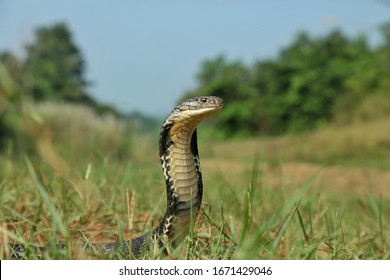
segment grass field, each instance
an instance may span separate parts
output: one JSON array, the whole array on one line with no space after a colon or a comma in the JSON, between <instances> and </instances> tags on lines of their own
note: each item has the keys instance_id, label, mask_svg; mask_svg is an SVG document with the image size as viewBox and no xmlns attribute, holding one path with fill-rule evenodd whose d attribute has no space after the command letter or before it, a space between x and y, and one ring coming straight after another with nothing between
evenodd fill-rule
<instances>
[{"instance_id":1,"label":"grass field","mask_svg":"<svg viewBox=\"0 0 390 280\"><path fill-rule=\"evenodd\" d=\"M205 187L201 214L183 244L168 256L162 256L152 250L143 258L200 259L390 259L390 151L389 118L378 121L359 124L346 128L330 127L304 135L215 142L200 129L200 155ZM0 219L1 237L0 258L9 258L9 249L5 244L15 241L28 245L50 243L43 256L30 251L25 258L93 259L102 257L82 251L82 244L123 240L148 231L157 225L165 210L165 188L159 160L156 137L138 136L131 135L124 145L120 136L127 136L124 127L103 119L94 124L102 132L88 132L76 116L77 127L58 125L52 116L48 125L29 125L29 130L36 140L37 153L18 155L10 148L0 156ZM58 242L69 243L69 248L62 252L53 245ZM111 134L105 133L104 127L110 128ZM105 138L103 142L95 139Z\"/></svg>"}]
</instances>

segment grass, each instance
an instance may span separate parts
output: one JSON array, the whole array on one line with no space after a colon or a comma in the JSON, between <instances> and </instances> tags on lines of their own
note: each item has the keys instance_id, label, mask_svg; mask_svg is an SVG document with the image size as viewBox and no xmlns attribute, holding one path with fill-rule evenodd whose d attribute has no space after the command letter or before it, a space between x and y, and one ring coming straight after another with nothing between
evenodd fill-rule
<instances>
[{"instance_id":1,"label":"grass","mask_svg":"<svg viewBox=\"0 0 390 280\"><path fill-rule=\"evenodd\" d=\"M241 158L245 161L253 155L254 151L261 149L265 157L269 160L287 162L299 162L314 163L324 165L335 165L347 167L355 167L374 168L384 170L390 170L390 139L388 127L390 127L390 117L364 122L357 122L351 125L345 126L330 125L316 131L273 138L234 140L221 144L215 146L213 151L216 155L221 156L225 159L232 159L236 160ZM233 149L240 145L241 149Z\"/></svg>"},{"instance_id":2,"label":"grass","mask_svg":"<svg viewBox=\"0 0 390 280\"><path fill-rule=\"evenodd\" d=\"M261 178L253 179L241 184L234 180L227 181L217 174L208 174L205 183L205 196L203 210L194 233L189 236L181 249L176 252L174 258L201 259L237 258L242 259L372 259L389 258L389 215L388 198L375 197L368 193L362 196L353 193L347 196L339 196L334 193L321 190L321 186L314 183L316 178L308 178L307 182L297 187L286 184L277 189L271 188L263 184ZM119 240L121 234L123 239L130 238L127 207L126 190L134 191L136 201L133 236L139 234L155 226L164 211L164 198L158 164L153 162L127 165L103 162L93 165L89 180L81 180L75 183L52 172L45 164L36 162L32 165L28 160L19 162L1 183L1 223L3 229L7 229L8 237L24 243L69 242L78 245L82 242L98 242ZM48 252L47 258L90 258L74 246L65 255L54 248ZM28 258L37 258L33 253ZM3 247L3 258L7 257ZM79 188L85 188L80 194ZM3 231L3 240L7 236ZM153 259L157 256L145 256Z\"/></svg>"},{"instance_id":3,"label":"grass","mask_svg":"<svg viewBox=\"0 0 390 280\"><path fill-rule=\"evenodd\" d=\"M154 248L144 255L145 259L167 258L174 259L390 259L390 191L387 186L390 181L389 163L381 153L388 154L388 137L385 132L390 120L355 125L344 129L332 127L305 135L211 143L205 137L199 144L205 189L202 210L190 233L180 247L171 251L170 256L163 256ZM165 210L165 191L156 142L145 136L137 136L111 120L92 121L99 129L90 131L85 129L92 114L82 118L82 123L62 127L45 107L47 121L42 123L27 122L26 128L36 141L37 152L20 156L10 150L0 155L0 258L9 258L9 249L5 244L15 241L27 245L27 259L82 259L111 258L83 250L83 244L124 240L146 232L157 225ZM42 253L35 252L30 244L47 244L49 249ZM58 242L69 244L65 250L55 247ZM115 136L107 136L106 131L115 132ZM363 153L368 159L363 161L359 152ZM75 115L74 121L81 122ZM61 106L55 109L61 112ZM106 144L112 140L112 146Z\"/></svg>"}]
</instances>

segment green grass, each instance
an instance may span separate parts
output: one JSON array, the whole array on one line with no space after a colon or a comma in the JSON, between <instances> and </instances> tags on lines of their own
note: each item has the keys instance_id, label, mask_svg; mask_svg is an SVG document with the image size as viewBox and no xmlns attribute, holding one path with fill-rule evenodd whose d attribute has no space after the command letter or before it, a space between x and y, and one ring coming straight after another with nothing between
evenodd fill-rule
<instances>
[{"instance_id":1,"label":"green grass","mask_svg":"<svg viewBox=\"0 0 390 280\"><path fill-rule=\"evenodd\" d=\"M216 142L200 130L200 154L204 180L204 195L201 213L181 247L171 250L170 256L164 256L151 244L151 250L144 255L145 259L167 258L176 259L390 259L390 165L389 118L365 123L358 123L349 127L328 127L315 132L301 135L222 142ZM0 155L0 259L7 259L10 255L8 243L22 243L27 247L25 259L87 259L114 258L83 250L83 244L124 240L145 233L156 226L164 213L166 203L164 182L158 155L156 136L137 135L123 123L111 118L97 118L94 114L79 107L48 104L35 107L36 112L20 114L20 128L33 140L27 152L17 152L11 140ZM49 244L44 252L35 252L33 244ZM54 245L58 242L68 244L67 249L61 250ZM66 125L60 122L68 120Z\"/></svg>"},{"instance_id":2,"label":"green grass","mask_svg":"<svg viewBox=\"0 0 390 280\"><path fill-rule=\"evenodd\" d=\"M227 163L231 164L232 159L226 160L216 152L209 154L205 143L200 143L204 177L204 201L202 211L191 232L181 246L173 251L168 258L151 249L143 258L148 259L162 258L185 259L390 259L390 218L389 192L380 196L370 193L369 189L362 193L351 192L347 194L327 189L323 181L319 181L320 171L300 179L299 183L283 179L288 175L279 172L280 181L276 184L268 184L268 177L273 176L264 165L270 165L275 170L285 163L248 155L242 169L234 172L220 170L214 167ZM24 243L29 249L26 258L71 259L108 258L82 251L83 243L103 242L127 239L152 229L163 215L165 207L165 189L157 155L157 146L148 148L148 160L137 157L121 160L98 157L93 160L74 162L58 155L72 172L62 173L53 167L53 160L46 162L39 157L16 157L12 154L1 156L0 167L1 172L0 187L0 219L2 243L9 243L11 239ZM38 255L29 245L34 243L49 243L48 250ZM69 244L69 248L63 252L53 245L58 242ZM0 249L1 259L7 258L9 253L3 245ZM129 191L134 194L134 206L130 204L126 195ZM129 206L134 215L134 219L129 218ZM130 232L129 219L134 229ZM237 159L240 166L243 159Z\"/></svg>"},{"instance_id":3,"label":"green grass","mask_svg":"<svg viewBox=\"0 0 390 280\"><path fill-rule=\"evenodd\" d=\"M246 161L253 155L254 151L261 149L265 157L270 160L286 162L309 162L323 165L325 164L349 167L354 167L375 168L383 170L390 170L390 138L389 133L390 121L390 117L364 122L357 122L353 124L343 126L329 125L315 131L294 135L289 135L278 137L271 137L234 140L214 146L214 153L226 159L241 159ZM240 149L235 149L238 145L242 145Z\"/></svg>"}]
</instances>

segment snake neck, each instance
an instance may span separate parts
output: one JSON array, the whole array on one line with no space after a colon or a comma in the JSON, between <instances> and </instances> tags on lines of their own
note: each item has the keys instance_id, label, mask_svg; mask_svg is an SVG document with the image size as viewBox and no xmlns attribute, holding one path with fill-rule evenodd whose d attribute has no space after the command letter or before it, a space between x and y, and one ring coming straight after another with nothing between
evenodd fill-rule
<instances>
[{"instance_id":1,"label":"snake neck","mask_svg":"<svg viewBox=\"0 0 390 280\"><path fill-rule=\"evenodd\" d=\"M164 174L167 192L167 209L164 217L160 224L154 231L165 240L169 240L172 246L175 247L181 242L188 233L191 224L194 220L200 207L202 198L202 181L197 144L197 139L196 124L189 123L177 125L173 122L168 122L163 125L160 135L160 157Z\"/></svg>"},{"instance_id":2,"label":"snake neck","mask_svg":"<svg viewBox=\"0 0 390 280\"><path fill-rule=\"evenodd\" d=\"M163 124L160 134L160 139L159 143L160 151L160 156L163 172L165 179L167 195L167 209L164 217L159 225L151 232L132 240L132 250L135 255L139 255L147 240L150 237L158 242L161 247L168 243L173 247L179 245L187 234L199 211L202 199L203 185L197 143L197 133L196 129L199 123L220 111L223 106L223 100L217 97L210 96L187 99L174 108Z\"/></svg>"}]
</instances>

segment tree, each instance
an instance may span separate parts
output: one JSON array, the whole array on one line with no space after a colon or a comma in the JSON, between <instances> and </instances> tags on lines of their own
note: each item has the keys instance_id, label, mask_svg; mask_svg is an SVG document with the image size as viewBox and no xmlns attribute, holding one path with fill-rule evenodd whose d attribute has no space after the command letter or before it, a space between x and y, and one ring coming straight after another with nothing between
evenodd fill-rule
<instances>
[{"instance_id":1,"label":"tree","mask_svg":"<svg viewBox=\"0 0 390 280\"><path fill-rule=\"evenodd\" d=\"M11 52L4 52L0 54L0 153L6 150L10 151L29 150L32 146L33 141L28 136L23 123L23 113L21 93L20 86L19 86L22 80L21 75L21 63Z\"/></svg>"},{"instance_id":2,"label":"tree","mask_svg":"<svg viewBox=\"0 0 390 280\"><path fill-rule=\"evenodd\" d=\"M235 134L244 135L250 135L256 128L256 122L257 108L253 102L256 92L252 85L252 78L250 70L241 61L228 62L222 54L215 58L206 60L201 64L201 68L196 77L200 86L193 91L186 92L185 98L192 97L198 95L209 95L218 96L229 102L229 106L221 112L217 121L221 129L222 134L229 135Z\"/></svg>"},{"instance_id":3,"label":"tree","mask_svg":"<svg viewBox=\"0 0 390 280\"><path fill-rule=\"evenodd\" d=\"M225 100L226 105L217 120L226 137L237 135L278 134L289 132L298 132L315 128L324 123L328 123L335 120L345 123L351 122L359 113L374 118L388 114L389 95L390 43L390 23L383 25L381 30L384 38L384 44L375 48L370 47L365 36L361 35L354 38L347 37L341 31L336 30L324 36L318 37L313 37L304 32L298 33L290 45L284 48L275 59L259 60L249 67L239 62L228 62L223 55L204 61L197 76L198 84L197 88L187 93L185 97L199 95L217 95Z\"/></svg>"},{"instance_id":4,"label":"tree","mask_svg":"<svg viewBox=\"0 0 390 280\"><path fill-rule=\"evenodd\" d=\"M37 29L35 42L26 46L27 54L27 58L25 62L24 75L24 89L26 93L30 95L37 101L50 99L53 100L61 100L73 102L81 102L88 103L92 101L86 92L87 83L84 77L85 64L80 51L73 41L71 33L64 23L60 23L49 27L44 27Z\"/></svg>"},{"instance_id":5,"label":"tree","mask_svg":"<svg viewBox=\"0 0 390 280\"><path fill-rule=\"evenodd\" d=\"M22 82L22 61L21 61L12 53L8 51L3 51L5 52L0 53L0 64L2 64L4 68L4 69L10 77L15 83L21 84ZM0 87L3 85L1 85L5 80L5 74L4 73L1 77L0 83Z\"/></svg>"}]
</instances>

